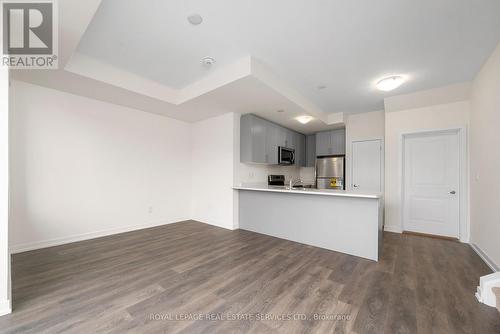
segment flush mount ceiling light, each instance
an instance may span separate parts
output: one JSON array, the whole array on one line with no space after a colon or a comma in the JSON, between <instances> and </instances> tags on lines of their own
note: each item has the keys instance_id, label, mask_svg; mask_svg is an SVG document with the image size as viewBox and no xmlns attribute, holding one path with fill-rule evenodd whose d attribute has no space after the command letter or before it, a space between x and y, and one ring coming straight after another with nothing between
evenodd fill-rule
<instances>
[{"instance_id":1,"label":"flush mount ceiling light","mask_svg":"<svg viewBox=\"0 0 500 334\"><path fill-rule=\"evenodd\" d=\"M206 66L204 67L209 67L213 65L216 62L214 58L210 57L204 57L201 61L202 65Z\"/></svg>"},{"instance_id":2,"label":"flush mount ceiling light","mask_svg":"<svg viewBox=\"0 0 500 334\"><path fill-rule=\"evenodd\" d=\"M392 76L382 79L381 80L377 82L376 86L379 90L384 91L390 91L395 89L402 85L405 82L406 78L400 75L395 75L397 76Z\"/></svg>"},{"instance_id":3,"label":"flush mount ceiling light","mask_svg":"<svg viewBox=\"0 0 500 334\"><path fill-rule=\"evenodd\" d=\"M306 115L302 115L304 116L299 116L295 118L296 120L302 124L306 124L310 122L313 118L312 116Z\"/></svg>"},{"instance_id":4,"label":"flush mount ceiling light","mask_svg":"<svg viewBox=\"0 0 500 334\"><path fill-rule=\"evenodd\" d=\"M192 14L187 17L188 22L193 25L198 25L202 23L203 22L203 18L198 14Z\"/></svg>"}]
</instances>

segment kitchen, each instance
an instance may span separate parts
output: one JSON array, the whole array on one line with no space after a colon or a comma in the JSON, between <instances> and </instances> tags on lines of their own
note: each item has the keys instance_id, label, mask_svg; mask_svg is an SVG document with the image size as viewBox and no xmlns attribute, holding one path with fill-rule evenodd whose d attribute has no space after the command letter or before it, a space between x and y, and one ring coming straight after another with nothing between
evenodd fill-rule
<instances>
[{"instance_id":1,"label":"kitchen","mask_svg":"<svg viewBox=\"0 0 500 334\"><path fill-rule=\"evenodd\" d=\"M381 140L353 140L349 137L351 149L347 150L346 132L355 128L355 122L346 121L346 126L336 125L333 129L305 135L252 114L241 115L240 126L240 159L242 164L253 166L257 164L265 166L275 174L267 174L267 179L250 182L242 182L233 188L239 191L239 228L363 257L376 261L381 246L383 226L382 167L383 153ZM352 180L346 178L346 157L350 162ZM354 152L353 156L346 156L347 152ZM314 212L314 220L309 219Z\"/></svg>"}]
</instances>

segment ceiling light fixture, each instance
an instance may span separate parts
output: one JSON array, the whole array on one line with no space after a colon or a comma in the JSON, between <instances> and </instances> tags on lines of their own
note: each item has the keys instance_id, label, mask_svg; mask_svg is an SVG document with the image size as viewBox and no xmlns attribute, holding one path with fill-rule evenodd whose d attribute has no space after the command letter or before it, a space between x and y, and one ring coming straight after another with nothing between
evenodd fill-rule
<instances>
[{"instance_id":1,"label":"ceiling light fixture","mask_svg":"<svg viewBox=\"0 0 500 334\"><path fill-rule=\"evenodd\" d=\"M201 61L201 62L204 66L209 67L211 66L216 62L214 58L210 57L204 57Z\"/></svg>"},{"instance_id":2,"label":"ceiling light fixture","mask_svg":"<svg viewBox=\"0 0 500 334\"><path fill-rule=\"evenodd\" d=\"M192 14L187 17L188 22L193 25L198 25L202 23L203 22L203 18L198 14Z\"/></svg>"},{"instance_id":3,"label":"ceiling light fixture","mask_svg":"<svg viewBox=\"0 0 500 334\"><path fill-rule=\"evenodd\" d=\"M395 89L402 85L405 82L406 78L400 75L394 75L396 76L392 76L385 78L384 78L377 82L376 86L379 90L384 91L390 91Z\"/></svg>"},{"instance_id":4,"label":"ceiling light fixture","mask_svg":"<svg viewBox=\"0 0 500 334\"><path fill-rule=\"evenodd\" d=\"M313 121L313 117L308 115L302 115L304 116L299 116L295 118L296 120L302 124L306 124L310 122L312 119Z\"/></svg>"}]
</instances>

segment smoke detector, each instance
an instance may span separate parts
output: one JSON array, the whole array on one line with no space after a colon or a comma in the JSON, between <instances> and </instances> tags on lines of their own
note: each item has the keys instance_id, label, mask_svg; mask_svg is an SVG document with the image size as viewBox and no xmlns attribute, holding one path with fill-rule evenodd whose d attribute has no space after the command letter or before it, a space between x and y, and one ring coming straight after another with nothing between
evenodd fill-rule
<instances>
[{"instance_id":1,"label":"smoke detector","mask_svg":"<svg viewBox=\"0 0 500 334\"><path fill-rule=\"evenodd\" d=\"M216 62L214 58L210 57L204 57L201 61L202 65L206 67L210 67L211 66Z\"/></svg>"},{"instance_id":2,"label":"smoke detector","mask_svg":"<svg viewBox=\"0 0 500 334\"><path fill-rule=\"evenodd\" d=\"M203 19L201 15L197 14L192 14L187 17L188 22L193 25L198 25L202 23L203 21Z\"/></svg>"}]
</instances>

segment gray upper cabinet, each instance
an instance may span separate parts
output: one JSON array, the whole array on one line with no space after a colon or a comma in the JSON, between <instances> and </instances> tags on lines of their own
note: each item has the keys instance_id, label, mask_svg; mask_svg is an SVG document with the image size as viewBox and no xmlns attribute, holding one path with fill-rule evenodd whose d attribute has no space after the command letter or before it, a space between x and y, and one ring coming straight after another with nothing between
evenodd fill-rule
<instances>
[{"instance_id":1,"label":"gray upper cabinet","mask_svg":"<svg viewBox=\"0 0 500 334\"><path fill-rule=\"evenodd\" d=\"M298 133L292 131L287 129L285 129L286 133L286 136L285 147L295 149L296 147L296 136Z\"/></svg>"},{"instance_id":2,"label":"gray upper cabinet","mask_svg":"<svg viewBox=\"0 0 500 334\"><path fill-rule=\"evenodd\" d=\"M241 140L240 143L240 160L243 162L267 163L266 154L267 156L266 147L267 130L265 121L250 114L241 116L240 131Z\"/></svg>"},{"instance_id":3,"label":"gray upper cabinet","mask_svg":"<svg viewBox=\"0 0 500 334\"><path fill-rule=\"evenodd\" d=\"M306 139L304 135L297 133L295 133L294 141L295 151L295 165L302 167L306 167Z\"/></svg>"},{"instance_id":4,"label":"gray upper cabinet","mask_svg":"<svg viewBox=\"0 0 500 334\"><path fill-rule=\"evenodd\" d=\"M324 132L320 132L316 134L316 156L321 156L330 155L331 141L331 135L330 131L326 131Z\"/></svg>"},{"instance_id":5,"label":"gray upper cabinet","mask_svg":"<svg viewBox=\"0 0 500 334\"><path fill-rule=\"evenodd\" d=\"M337 130L333 130L332 133L332 155L345 155L345 147L346 143L345 138L345 129L339 129Z\"/></svg>"},{"instance_id":6,"label":"gray upper cabinet","mask_svg":"<svg viewBox=\"0 0 500 334\"><path fill-rule=\"evenodd\" d=\"M308 167L315 167L316 155L316 135L312 134L314 135L307 135L306 138L306 162L305 166Z\"/></svg>"},{"instance_id":7,"label":"gray upper cabinet","mask_svg":"<svg viewBox=\"0 0 500 334\"><path fill-rule=\"evenodd\" d=\"M241 115L240 128L240 161L246 163L253 163L274 164L278 164L278 147L281 146L296 149L296 165L300 166L304 166L306 162L305 153L305 136L250 114Z\"/></svg>"},{"instance_id":8,"label":"gray upper cabinet","mask_svg":"<svg viewBox=\"0 0 500 334\"><path fill-rule=\"evenodd\" d=\"M345 129L338 129L336 130L320 132L316 134L316 156L341 155L345 155Z\"/></svg>"},{"instance_id":9,"label":"gray upper cabinet","mask_svg":"<svg viewBox=\"0 0 500 334\"><path fill-rule=\"evenodd\" d=\"M275 127L276 135L276 141L272 144L274 144L277 146L281 146L286 147L287 139L287 134L286 129L272 123L271 124Z\"/></svg>"},{"instance_id":10,"label":"gray upper cabinet","mask_svg":"<svg viewBox=\"0 0 500 334\"><path fill-rule=\"evenodd\" d=\"M252 134L253 118L251 115L243 115L240 120L240 162L249 162L253 160L252 148L253 146Z\"/></svg>"},{"instance_id":11,"label":"gray upper cabinet","mask_svg":"<svg viewBox=\"0 0 500 334\"><path fill-rule=\"evenodd\" d=\"M278 164L278 147L277 143L278 141L279 131L278 126L272 123L265 121L267 129L266 136L266 164Z\"/></svg>"}]
</instances>

